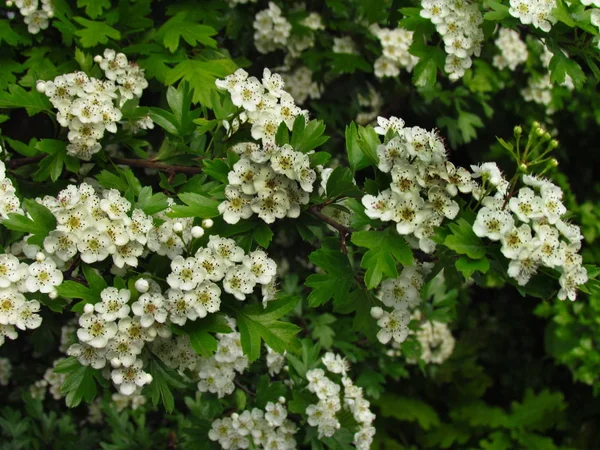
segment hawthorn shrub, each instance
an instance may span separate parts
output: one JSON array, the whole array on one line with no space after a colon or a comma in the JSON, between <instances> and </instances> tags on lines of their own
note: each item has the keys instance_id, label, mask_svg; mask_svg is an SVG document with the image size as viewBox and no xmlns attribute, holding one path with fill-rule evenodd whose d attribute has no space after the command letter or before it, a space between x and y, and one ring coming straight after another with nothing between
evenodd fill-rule
<instances>
[{"instance_id":1,"label":"hawthorn shrub","mask_svg":"<svg viewBox=\"0 0 600 450\"><path fill-rule=\"evenodd\" d=\"M0 387L0 449L239 449L409 449L468 448L587 449L600 447L598 412L600 311L599 186L595 179L600 119L600 3L596 0L334 0L301 2L228 0L162 2L157 0L13 0L0 7Z\"/></svg>"}]
</instances>

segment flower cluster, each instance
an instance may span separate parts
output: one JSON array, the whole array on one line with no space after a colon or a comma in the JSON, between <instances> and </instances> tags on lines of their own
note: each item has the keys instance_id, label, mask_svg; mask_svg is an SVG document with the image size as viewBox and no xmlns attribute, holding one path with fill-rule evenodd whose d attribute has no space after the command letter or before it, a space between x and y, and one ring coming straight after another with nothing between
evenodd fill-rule
<instances>
[{"instance_id":1,"label":"flower cluster","mask_svg":"<svg viewBox=\"0 0 600 450\"><path fill-rule=\"evenodd\" d=\"M357 54L358 52L356 45L352 39L352 38L348 36L342 37L334 37L333 40L334 42L332 48L332 53L345 54Z\"/></svg>"},{"instance_id":2,"label":"flower cluster","mask_svg":"<svg viewBox=\"0 0 600 450\"><path fill-rule=\"evenodd\" d=\"M262 140L262 145L250 142L238 143L231 149L240 155L240 160L236 162L228 176L229 183L225 190L226 200L219 205L219 210L225 221L232 224L256 214L268 224L285 217L298 217L300 213L300 206L307 203L316 178L316 172L311 168L308 154L295 151L288 143L280 147L275 144L275 136L282 121L291 130L297 117L303 115L303 111L295 105L291 96L283 90L284 83L281 77L265 68L262 84L254 77L248 77L246 72L239 70L225 79L217 81L217 86L230 92L233 104L244 108L244 114L252 125L251 131L253 139Z\"/></svg>"},{"instance_id":3,"label":"flower cluster","mask_svg":"<svg viewBox=\"0 0 600 450\"><path fill-rule=\"evenodd\" d=\"M509 14L520 20L521 23L526 24L531 24L535 27L540 28L542 31L549 32L554 24L557 22L557 18L552 14L552 10L556 7L556 1L540 0L510 0Z\"/></svg>"},{"instance_id":4,"label":"flower cluster","mask_svg":"<svg viewBox=\"0 0 600 450\"><path fill-rule=\"evenodd\" d=\"M371 307L371 316L375 318L380 329L377 335L378 340L385 345L392 340L395 343L400 343L404 341L409 334L408 325L411 319L411 311L417 307L420 303L420 293L424 283L424 276L427 272L429 268L426 264L404 267L399 277L383 281L377 296L386 307L392 310L388 311L380 307Z\"/></svg>"},{"instance_id":5,"label":"flower cluster","mask_svg":"<svg viewBox=\"0 0 600 450\"><path fill-rule=\"evenodd\" d=\"M201 247L194 257L184 258L177 255L171 262L171 271L166 280L170 287L164 294L157 283L139 279L136 283L136 288L141 295L132 303L130 290L108 287L102 291L100 303L84 305L84 313L79 319L77 334L80 342L72 345L67 352L72 356L76 356L81 363L101 370L109 360L112 367L112 380L122 394L131 395L140 387L151 382L151 376L143 371L143 361L140 357L146 342L151 342L152 351L168 365L181 371L189 370L199 372L199 390L217 393L221 396L231 393L234 388L235 371L242 372L248 365L247 358L243 355L238 333L218 335L219 345L216 355L206 361L199 358L191 346L189 338L180 336L173 339L169 324L184 325L188 320L193 321L219 311L221 302L221 289L215 282L222 282L223 290L240 300L244 300L257 284L268 285L274 283L276 264L261 250L245 255L233 240L211 235L206 247ZM235 322L230 321L230 328L235 328Z\"/></svg>"},{"instance_id":6,"label":"flower cluster","mask_svg":"<svg viewBox=\"0 0 600 450\"><path fill-rule=\"evenodd\" d=\"M501 70L507 67L513 72L517 66L525 62L528 57L527 45L522 41L518 32L507 28L500 28L498 38L494 41L500 51L499 55L494 56L493 61L493 65Z\"/></svg>"},{"instance_id":7,"label":"flower cluster","mask_svg":"<svg viewBox=\"0 0 600 450\"><path fill-rule=\"evenodd\" d=\"M362 388L356 386L348 375L350 367L347 361L339 355L329 352L322 357L322 362L326 370L319 368L310 370L305 374L308 381L308 389L318 397L318 402L310 405L306 408L307 421L310 426L317 427L319 438L332 436L341 426L337 414L343 409L350 412L357 424L357 429L354 435L353 442L357 449L368 450L371 446L376 429L371 425L376 416L370 411L370 404L364 397ZM335 382L327 376L326 371L333 377L340 378L341 384Z\"/></svg>"},{"instance_id":8,"label":"flower cluster","mask_svg":"<svg viewBox=\"0 0 600 450\"><path fill-rule=\"evenodd\" d=\"M283 80L288 89L289 93L299 105L305 103L308 98L313 99L317 99L321 97L322 89L318 83L312 80L312 71L304 66L300 66L292 71L280 74Z\"/></svg>"},{"instance_id":9,"label":"flower cluster","mask_svg":"<svg viewBox=\"0 0 600 450\"><path fill-rule=\"evenodd\" d=\"M269 2L268 8L257 13L253 25L255 31L254 36L255 46L259 52L265 54L281 49L286 50L285 60L288 67L301 55L303 51L313 47L315 43L315 39L314 32L320 30L324 29L321 19L321 17L318 13L312 12L294 25L303 29L301 33L294 33L294 28L290 22L282 15L282 11L276 4Z\"/></svg>"},{"instance_id":10,"label":"flower cluster","mask_svg":"<svg viewBox=\"0 0 600 450\"><path fill-rule=\"evenodd\" d=\"M25 24L27 24L28 32L32 34L36 34L43 30L47 29L49 25L49 20L54 16L55 10L53 0L8 0L5 5L9 7L13 5L19 8L19 12L24 18Z\"/></svg>"},{"instance_id":11,"label":"flower cluster","mask_svg":"<svg viewBox=\"0 0 600 450\"><path fill-rule=\"evenodd\" d=\"M229 417L214 420L208 435L212 441L217 441L222 448L231 450L251 448L264 449L292 450L298 448L294 436L297 431L296 425L287 418L288 412L284 405L286 400L281 396L279 403L268 402L263 410L256 408L233 414Z\"/></svg>"},{"instance_id":12,"label":"flower cluster","mask_svg":"<svg viewBox=\"0 0 600 450\"><path fill-rule=\"evenodd\" d=\"M563 191L548 180L528 175L522 175L523 186L509 199L503 189L497 187L507 183L496 167L489 166L482 174L486 191L497 190L494 196L488 195L481 199L482 208L478 212L472 229L477 236L500 242L502 254L510 261L507 273L521 285L525 285L541 266L555 269L561 272L559 281L561 288L557 297L562 300L568 298L575 301L577 293L577 286L586 282L588 278L586 269L582 265L582 257L578 253L581 246L582 235L578 227L562 220L561 218L567 211L562 202Z\"/></svg>"},{"instance_id":13,"label":"flower cluster","mask_svg":"<svg viewBox=\"0 0 600 450\"><path fill-rule=\"evenodd\" d=\"M235 381L236 372L241 374L246 370L249 364L247 357L243 354L239 331L225 334L217 334L218 344L217 350L211 358L207 359L201 359L199 365L200 369L198 375L199 376L198 389L201 392L210 392L216 394L220 398L230 394L235 390L234 379ZM235 329L235 319L228 319L231 329Z\"/></svg>"},{"instance_id":14,"label":"flower cluster","mask_svg":"<svg viewBox=\"0 0 600 450\"><path fill-rule=\"evenodd\" d=\"M43 400L48 390L52 396L54 400L59 400L64 397L60 389L66 379L67 375L63 373L58 373L54 370L57 365L65 359L63 358L59 358L53 362L53 366L46 369L42 379L37 381L31 385L29 389L30 393L33 398Z\"/></svg>"},{"instance_id":15,"label":"flower cluster","mask_svg":"<svg viewBox=\"0 0 600 450\"><path fill-rule=\"evenodd\" d=\"M95 60L104 72L106 79L103 80L87 76L83 71L57 76L53 81L38 82L37 89L48 97L54 107L58 110L57 119L62 126L69 128L68 138L70 143L67 147L68 154L87 161L102 148L99 143L106 131L116 134L118 122L122 119L121 107L128 100L141 97L143 91L148 85L142 69L134 63L128 61L126 55L107 48L102 56L96 56Z\"/></svg>"},{"instance_id":16,"label":"flower cluster","mask_svg":"<svg viewBox=\"0 0 600 450\"><path fill-rule=\"evenodd\" d=\"M418 58L409 53L409 48L413 40L413 32L400 28L392 29L382 28L374 24L371 28L372 33L379 39L383 49L383 54L374 62L374 70L375 76L379 78L388 77L397 77L400 73L400 68L410 72L418 62Z\"/></svg>"},{"instance_id":17,"label":"flower cluster","mask_svg":"<svg viewBox=\"0 0 600 450\"><path fill-rule=\"evenodd\" d=\"M444 143L435 131L428 131L419 127L404 128L404 120L393 117L387 119L378 117L379 126L375 130L380 134L390 138L387 142L378 146L377 153L379 158L378 169L391 175L390 188L383 191L378 196L366 195L361 199L366 213L370 218L396 222L396 227L399 234L409 237L409 242L414 244L423 251L430 253L435 249L435 243L431 240L435 227L440 226L445 218L454 219L459 211L458 203L451 198L460 192L470 192L474 186L470 173L462 168L457 168L446 159Z\"/></svg>"},{"instance_id":18,"label":"flower cluster","mask_svg":"<svg viewBox=\"0 0 600 450\"><path fill-rule=\"evenodd\" d=\"M451 80L456 80L462 77L467 69L472 66L472 55L479 56L484 36L481 26L483 19L478 2L472 2L464 0L421 0L422 9L420 13L422 17L429 19L435 26L437 31L442 37L447 55L445 69Z\"/></svg>"},{"instance_id":19,"label":"flower cluster","mask_svg":"<svg viewBox=\"0 0 600 450\"><path fill-rule=\"evenodd\" d=\"M11 180L6 175L6 168L4 162L0 161L0 223L8 218L8 214L23 214L20 202L16 195L16 191Z\"/></svg>"}]
</instances>

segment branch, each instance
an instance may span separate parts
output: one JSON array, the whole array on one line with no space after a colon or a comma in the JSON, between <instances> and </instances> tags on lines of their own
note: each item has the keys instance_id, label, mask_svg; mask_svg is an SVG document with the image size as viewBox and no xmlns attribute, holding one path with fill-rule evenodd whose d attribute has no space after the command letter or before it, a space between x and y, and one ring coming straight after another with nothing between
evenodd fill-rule
<instances>
[{"instance_id":1,"label":"branch","mask_svg":"<svg viewBox=\"0 0 600 450\"><path fill-rule=\"evenodd\" d=\"M346 240L347 236L352 233L352 229L343 225L329 217L323 214L320 210L324 205L312 205L307 211L314 216L319 219L326 223L338 231L340 235L340 240L343 253L347 254Z\"/></svg>"},{"instance_id":2,"label":"branch","mask_svg":"<svg viewBox=\"0 0 600 450\"><path fill-rule=\"evenodd\" d=\"M15 169L27 165L31 164L35 164L42 160L45 155L40 155L33 157L28 157L15 159L4 161L5 166L10 169Z\"/></svg>"}]
</instances>

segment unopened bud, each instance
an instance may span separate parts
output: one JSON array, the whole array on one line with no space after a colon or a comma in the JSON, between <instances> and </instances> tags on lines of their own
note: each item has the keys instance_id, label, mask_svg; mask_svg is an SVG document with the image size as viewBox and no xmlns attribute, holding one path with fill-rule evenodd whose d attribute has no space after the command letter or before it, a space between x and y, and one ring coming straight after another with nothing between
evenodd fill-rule
<instances>
[{"instance_id":1,"label":"unopened bud","mask_svg":"<svg viewBox=\"0 0 600 450\"><path fill-rule=\"evenodd\" d=\"M532 124L532 128L539 128L541 126L539 122L538 121L534 121Z\"/></svg>"},{"instance_id":2,"label":"unopened bud","mask_svg":"<svg viewBox=\"0 0 600 450\"><path fill-rule=\"evenodd\" d=\"M553 167L557 167L559 164L558 160L554 158L553 157L550 161L550 165Z\"/></svg>"},{"instance_id":3,"label":"unopened bud","mask_svg":"<svg viewBox=\"0 0 600 450\"><path fill-rule=\"evenodd\" d=\"M214 224L213 220L211 219L204 219L202 222L202 227L207 229L212 228L212 227Z\"/></svg>"},{"instance_id":4,"label":"unopened bud","mask_svg":"<svg viewBox=\"0 0 600 450\"><path fill-rule=\"evenodd\" d=\"M94 305L90 303L88 303L84 305L84 313L86 314L90 314L94 312Z\"/></svg>"},{"instance_id":5,"label":"unopened bud","mask_svg":"<svg viewBox=\"0 0 600 450\"><path fill-rule=\"evenodd\" d=\"M56 299L58 295L56 291L57 290L54 290L48 293L48 297L51 299Z\"/></svg>"},{"instance_id":6,"label":"unopened bud","mask_svg":"<svg viewBox=\"0 0 600 450\"><path fill-rule=\"evenodd\" d=\"M9 0L7 0L5 3L5 4L7 7L11 7L13 6L13 2Z\"/></svg>"},{"instance_id":7,"label":"unopened bud","mask_svg":"<svg viewBox=\"0 0 600 450\"><path fill-rule=\"evenodd\" d=\"M205 232L203 228L199 226L193 226L191 230L192 237L197 239L202 237L203 236Z\"/></svg>"},{"instance_id":8,"label":"unopened bud","mask_svg":"<svg viewBox=\"0 0 600 450\"><path fill-rule=\"evenodd\" d=\"M520 126L515 126L514 129L514 135L516 136L521 135L522 131L522 127Z\"/></svg>"},{"instance_id":9,"label":"unopened bud","mask_svg":"<svg viewBox=\"0 0 600 450\"><path fill-rule=\"evenodd\" d=\"M37 262L42 262L46 259L46 255L44 253L40 252L38 252L35 258Z\"/></svg>"},{"instance_id":10,"label":"unopened bud","mask_svg":"<svg viewBox=\"0 0 600 450\"><path fill-rule=\"evenodd\" d=\"M382 317L384 312L382 308L380 307L372 307L370 311L371 316L375 319L378 319Z\"/></svg>"},{"instance_id":11,"label":"unopened bud","mask_svg":"<svg viewBox=\"0 0 600 450\"><path fill-rule=\"evenodd\" d=\"M544 135L545 131L543 128L539 127L535 129L535 134L540 137Z\"/></svg>"},{"instance_id":12,"label":"unopened bud","mask_svg":"<svg viewBox=\"0 0 600 450\"><path fill-rule=\"evenodd\" d=\"M48 13L46 13L48 17L49 18L53 18L54 16L54 11L52 10L48 11L46 12Z\"/></svg>"},{"instance_id":13,"label":"unopened bud","mask_svg":"<svg viewBox=\"0 0 600 450\"><path fill-rule=\"evenodd\" d=\"M543 136L543 138L545 141L549 141L551 138L551 137L550 133L546 132L545 132Z\"/></svg>"},{"instance_id":14,"label":"unopened bud","mask_svg":"<svg viewBox=\"0 0 600 450\"><path fill-rule=\"evenodd\" d=\"M149 288L149 284L147 280L141 278L135 281L135 288L138 292L143 294L147 292Z\"/></svg>"},{"instance_id":15,"label":"unopened bud","mask_svg":"<svg viewBox=\"0 0 600 450\"><path fill-rule=\"evenodd\" d=\"M40 93L45 93L46 87L46 83L43 81L38 81L36 84L36 90Z\"/></svg>"},{"instance_id":16,"label":"unopened bud","mask_svg":"<svg viewBox=\"0 0 600 450\"><path fill-rule=\"evenodd\" d=\"M281 404L285 404L286 402L286 401L285 397L281 396L278 398L278 402Z\"/></svg>"},{"instance_id":17,"label":"unopened bud","mask_svg":"<svg viewBox=\"0 0 600 450\"><path fill-rule=\"evenodd\" d=\"M519 170L522 172L526 172L527 170L527 165L525 163L521 163L519 166Z\"/></svg>"},{"instance_id":18,"label":"unopened bud","mask_svg":"<svg viewBox=\"0 0 600 450\"><path fill-rule=\"evenodd\" d=\"M554 139L555 140L551 140L549 144L550 147L553 148L553 149L558 147L559 143L558 141Z\"/></svg>"},{"instance_id":19,"label":"unopened bud","mask_svg":"<svg viewBox=\"0 0 600 450\"><path fill-rule=\"evenodd\" d=\"M101 55L96 55L94 58L94 62L98 63L102 62L103 58Z\"/></svg>"},{"instance_id":20,"label":"unopened bud","mask_svg":"<svg viewBox=\"0 0 600 450\"><path fill-rule=\"evenodd\" d=\"M173 228L172 228L175 233L179 233L183 231L183 224L180 222L176 222L173 224Z\"/></svg>"}]
</instances>

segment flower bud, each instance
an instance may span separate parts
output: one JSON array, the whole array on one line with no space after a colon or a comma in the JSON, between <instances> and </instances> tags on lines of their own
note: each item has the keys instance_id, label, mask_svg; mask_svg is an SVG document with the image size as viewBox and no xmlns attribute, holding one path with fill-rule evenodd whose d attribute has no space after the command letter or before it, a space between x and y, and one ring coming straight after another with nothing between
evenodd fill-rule
<instances>
[{"instance_id":1,"label":"flower bud","mask_svg":"<svg viewBox=\"0 0 600 450\"><path fill-rule=\"evenodd\" d=\"M553 157L550 161L550 165L553 167L557 167L559 164L558 160L554 158Z\"/></svg>"},{"instance_id":2,"label":"flower bud","mask_svg":"<svg viewBox=\"0 0 600 450\"><path fill-rule=\"evenodd\" d=\"M94 58L94 62L98 63L102 62L103 58L101 55L96 55Z\"/></svg>"},{"instance_id":3,"label":"flower bud","mask_svg":"<svg viewBox=\"0 0 600 450\"><path fill-rule=\"evenodd\" d=\"M515 136L518 136L522 134L522 127L520 126L515 126L513 130Z\"/></svg>"},{"instance_id":4,"label":"flower bud","mask_svg":"<svg viewBox=\"0 0 600 450\"><path fill-rule=\"evenodd\" d=\"M183 224L180 222L175 222L172 228L175 233L179 233L183 231Z\"/></svg>"},{"instance_id":5,"label":"flower bud","mask_svg":"<svg viewBox=\"0 0 600 450\"><path fill-rule=\"evenodd\" d=\"M44 253L40 252L38 252L35 258L37 262L42 262L46 259L46 255Z\"/></svg>"},{"instance_id":6,"label":"flower bud","mask_svg":"<svg viewBox=\"0 0 600 450\"><path fill-rule=\"evenodd\" d=\"M13 2L9 0L7 0L5 3L5 4L7 7L11 7L13 6Z\"/></svg>"},{"instance_id":7,"label":"flower bud","mask_svg":"<svg viewBox=\"0 0 600 450\"><path fill-rule=\"evenodd\" d=\"M371 316L375 319L378 319L382 317L384 312L382 308L380 307L372 307L370 311Z\"/></svg>"},{"instance_id":8,"label":"flower bud","mask_svg":"<svg viewBox=\"0 0 600 450\"><path fill-rule=\"evenodd\" d=\"M559 143L556 139L550 141L549 146L553 149L558 147Z\"/></svg>"},{"instance_id":9,"label":"flower bud","mask_svg":"<svg viewBox=\"0 0 600 450\"><path fill-rule=\"evenodd\" d=\"M36 90L40 93L45 93L46 88L46 84L45 82L40 80L41 81L37 81L36 86Z\"/></svg>"},{"instance_id":10,"label":"flower bud","mask_svg":"<svg viewBox=\"0 0 600 450\"><path fill-rule=\"evenodd\" d=\"M54 11L52 10L48 11L46 12L48 13L46 13L48 17L49 18L53 18L54 16Z\"/></svg>"},{"instance_id":11,"label":"flower bud","mask_svg":"<svg viewBox=\"0 0 600 450\"><path fill-rule=\"evenodd\" d=\"M147 280L141 278L135 281L135 288L138 292L143 294L147 292L149 288L149 284Z\"/></svg>"},{"instance_id":12,"label":"flower bud","mask_svg":"<svg viewBox=\"0 0 600 450\"><path fill-rule=\"evenodd\" d=\"M196 238L201 238L204 234L205 232L203 228L199 226L193 226L191 230L192 237L198 239Z\"/></svg>"},{"instance_id":13,"label":"flower bud","mask_svg":"<svg viewBox=\"0 0 600 450\"><path fill-rule=\"evenodd\" d=\"M521 163L519 166L519 171L524 172L528 171L527 170L527 165L525 163Z\"/></svg>"},{"instance_id":14,"label":"flower bud","mask_svg":"<svg viewBox=\"0 0 600 450\"><path fill-rule=\"evenodd\" d=\"M281 404L285 404L286 402L286 401L285 397L281 396L278 398L278 402Z\"/></svg>"},{"instance_id":15,"label":"flower bud","mask_svg":"<svg viewBox=\"0 0 600 450\"><path fill-rule=\"evenodd\" d=\"M88 303L84 305L84 313L86 314L90 314L94 312L94 305L90 303Z\"/></svg>"},{"instance_id":16,"label":"flower bud","mask_svg":"<svg viewBox=\"0 0 600 450\"><path fill-rule=\"evenodd\" d=\"M56 299L58 295L56 291L57 290L54 290L48 293L48 297L51 299Z\"/></svg>"},{"instance_id":17,"label":"flower bud","mask_svg":"<svg viewBox=\"0 0 600 450\"><path fill-rule=\"evenodd\" d=\"M214 224L213 220L211 219L204 219L202 222L202 227L205 228L212 228L212 227Z\"/></svg>"}]
</instances>

